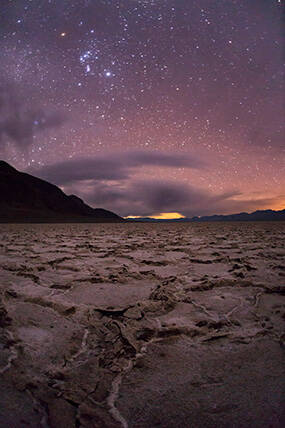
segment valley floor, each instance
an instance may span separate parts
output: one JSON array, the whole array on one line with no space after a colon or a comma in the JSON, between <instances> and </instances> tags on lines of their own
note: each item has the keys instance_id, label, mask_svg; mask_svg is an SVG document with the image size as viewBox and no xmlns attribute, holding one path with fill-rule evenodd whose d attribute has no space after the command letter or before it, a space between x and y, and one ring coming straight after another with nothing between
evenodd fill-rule
<instances>
[{"instance_id":1,"label":"valley floor","mask_svg":"<svg viewBox=\"0 0 285 428\"><path fill-rule=\"evenodd\" d=\"M238 427L281 427L284 420L285 349L284 323L285 319L285 223L142 224L0 225L0 427L35 427L161 428Z\"/></svg>"}]
</instances>

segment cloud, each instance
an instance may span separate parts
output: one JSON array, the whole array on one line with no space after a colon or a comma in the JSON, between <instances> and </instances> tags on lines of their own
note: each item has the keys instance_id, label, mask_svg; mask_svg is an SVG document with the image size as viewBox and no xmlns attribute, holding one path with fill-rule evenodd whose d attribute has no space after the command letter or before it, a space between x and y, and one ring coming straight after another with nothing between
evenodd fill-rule
<instances>
[{"instance_id":1,"label":"cloud","mask_svg":"<svg viewBox=\"0 0 285 428\"><path fill-rule=\"evenodd\" d=\"M187 154L182 154L155 152L130 151L132 152L120 152L102 155L92 158L84 158L59 162L55 164L45 166L40 169L31 171L33 173L42 178L52 182L58 185L66 185L80 181L89 180L105 180L110 181L127 179L135 169L142 167L155 166L153 167L188 168L203 168L204 164L201 160Z\"/></svg>"},{"instance_id":2,"label":"cloud","mask_svg":"<svg viewBox=\"0 0 285 428\"><path fill-rule=\"evenodd\" d=\"M187 184L168 181L152 180L143 181L138 180L126 183L126 185L95 182L88 191L83 187L77 187L77 191L84 200L93 206L98 207L103 207L114 211L124 216L132 215L147 216L164 212L178 212L188 217L199 215L227 214L244 211L252 211L274 205L276 201L272 199L261 198L249 200L238 200L242 195L237 191L228 192L216 195L203 189L197 188Z\"/></svg>"},{"instance_id":3,"label":"cloud","mask_svg":"<svg viewBox=\"0 0 285 428\"><path fill-rule=\"evenodd\" d=\"M130 166L139 166L143 165L156 166L174 167L195 168L201 168L206 164L199 159L193 157L186 153L181 154L173 153L158 152L144 151L135 151L133 152L129 152L126 157L130 164Z\"/></svg>"},{"instance_id":4,"label":"cloud","mask_svg":"<svg viewBox=\"0 0 285 428\"><path fill-rule=\"evenodd\" d=\"M64 122L65 118L57 112L45 109L39 106L32 106L21 97L20 97L17 89L14 85L7 83L0 85L0 147L5 146L8 141L14 142L18 148L24 148L28 146L32 143L33 137L36 133L46 129L60 126Z\"/></svg>"},{"instance_id":5,"label":"cloud","mask_svg":"<svg viewBox=\"0 0 285 428\"><path fill-rule=\"evenodd\" d=\"M40 170L32 171L31 172L42 178L52 182L58 185L64 185L77 182L77 181L94 180L122 180L127 178L128 174L125 167L114 159L102 156L98 156L97 158L90 159L86 158L59 162L55 164L42 167Z\"/></svg>"},{"instance_id":6,"label":"cloud","mask_svg":"<svg viewBox=\"0 0 285 428\"><path fill-rule=\"evenodd\" d=\"M147 216L164 212L179 212L188 217L199 215L226 214L244 211L252 211L276 205L277 199L266 199L259 195L252 199L245 200L240 192L236 190L224 193L216 194L212 193L207 190L195 187L189 183L166 180L148 179L142 180L136 178L139 168L151 166L157 168L196 168L200 169L204 167L203 162L188 154L182 155L171 153L131 151L133 152L121 152L101 155L90 159L85 158L57 163L53 165L43 167L39 170L30 171L35 175L62 186L66 193L79 195L85 202L93 206L105 208L124 216L132 215Z\"/></svg>"}]
</instances>

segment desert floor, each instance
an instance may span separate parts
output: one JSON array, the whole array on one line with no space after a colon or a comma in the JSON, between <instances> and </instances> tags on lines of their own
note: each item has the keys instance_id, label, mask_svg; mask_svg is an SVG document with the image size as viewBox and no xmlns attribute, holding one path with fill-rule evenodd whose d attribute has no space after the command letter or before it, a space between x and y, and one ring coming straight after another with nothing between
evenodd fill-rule
<instances>
[{"instance_id":1,"label":"desert floor","mask_svg":"<svg viewBox=\"0 0 285 428\"><path fill-rule=\"evenodd\" d=\"M284 322L285 318L284 290L285 286L285 223L252 223L57 225L0 225L0 427L41 427L70 428L75 427L202 428L225 427L282 427L284 422L285 360Z\"/></svg>"}]
</instances>

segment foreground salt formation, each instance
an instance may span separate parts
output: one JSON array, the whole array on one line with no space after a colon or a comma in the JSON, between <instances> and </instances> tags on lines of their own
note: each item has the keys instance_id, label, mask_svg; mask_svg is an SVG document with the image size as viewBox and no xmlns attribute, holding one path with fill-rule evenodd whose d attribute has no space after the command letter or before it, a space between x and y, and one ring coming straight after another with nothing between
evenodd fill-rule
<instances>
[{"instance_id":1,"label":"foreground salt formation","mask_svg":"<svg viewBox=\"0 0 285 428\"><path fill-rule=\"evenodd\" d=\"M284 339L285 228L283 223L232 224L191 224L53 225L0 226L0 293L0 427L156 427L281 427L285 373L284 366Z\"/></svg>"}]
</instances>

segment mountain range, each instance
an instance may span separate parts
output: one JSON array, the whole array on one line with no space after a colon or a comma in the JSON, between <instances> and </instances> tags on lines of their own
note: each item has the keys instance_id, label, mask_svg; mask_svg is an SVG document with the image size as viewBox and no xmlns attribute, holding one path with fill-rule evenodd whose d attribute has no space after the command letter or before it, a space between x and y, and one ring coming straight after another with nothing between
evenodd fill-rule
<instances>
[{"instance_id":1,"label":"mountain range","mask_svg":"<svg viewBox=\"0 0 285 428\"><path fill-rule=\"evenodd\" d=\"M144 217L132 219L127 221L144 222L171 222L175 223L194 222L203 222L240 221L285 221L285 210L274 211L274 210L269 209L267 210L259 210L252 213L248 213L244 212L236 214L224 215L200 216L201 217L196 216L191 218L167 219L155 219L148 217Z\"/></svg>"},{"instance_id":2,"label":"mountain range","mask_svg":"<svg viewBox=\"0 0 285 428\"><path fill-rule=\"evenodd\" d=\"M226 215L216 215L187 218L164 220L145 217L125 220L113 212L100 208L93 208L84 203L84 201L75 195L67 195L58 187L48 182L26 173L20 172L6 162L0 160L0 223L31 223L35 222L42 223L53 223L84 222L88 223L99 222L173 222L177 223L192 222L196 222L245 221L285 221L285 209L278 211L270 210L261 210L250 213L242 212L242 213Z\"/></svg>"},{"instance_id":3,"label":"mountain range","mask_svg":"<svg viewBox=\"0 0 285 428\"><path fill-rule=\"evenodd\" d=\"M201 222L208 221L248 221L285 221L285 209L276 211L269 209L265 210L258 210L254 212L250 213L244 212L236 214L224 215L217 215L197 217L192 217L191 221Z\"/></svg>"},{"instance_id":4,"label":"mountain range","mask_svg":"<svg viewBox=\"0 0 285 428\"><path fill-rule=\"evenodd\" d=\"M75 195L67 195L58 187L48 182L23 172L19 172L13 167L4 161L0 161L0 223L8 223L51 222L55 223L68 222L121 222L125 220L114 213L100 208L93 208L84 203L84 201Z\"/></svg>"}]
</instances>

